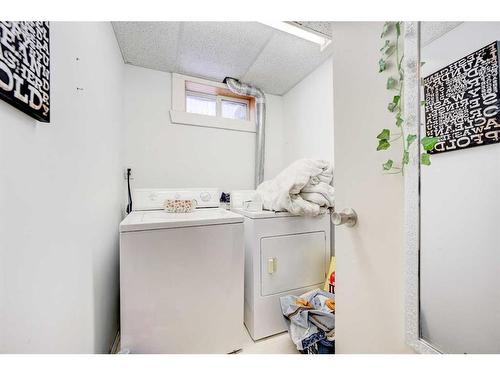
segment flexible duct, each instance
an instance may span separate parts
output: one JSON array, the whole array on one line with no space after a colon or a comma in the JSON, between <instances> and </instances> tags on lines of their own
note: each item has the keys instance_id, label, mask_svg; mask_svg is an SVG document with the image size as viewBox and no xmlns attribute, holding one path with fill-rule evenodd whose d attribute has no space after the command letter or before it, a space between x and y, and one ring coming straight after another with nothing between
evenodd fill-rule
<instances>
[{"instance_id":1,"label":"flexible duct","mask_svg":"<svg viewBox=\"0 0 500 375\"><path fill-rule=\"evenodd\" d=\"M255 187L262 183L264 178L265 146L265 128L266 106L266 100L264 92L258 88L241 82L238 80L230 77L226 77L223 82L227 85L230 91L239 95L251 96L255 98L256 104L255 123L256 121L256 138L255 161Z\"/></svg>"}]
</instances>

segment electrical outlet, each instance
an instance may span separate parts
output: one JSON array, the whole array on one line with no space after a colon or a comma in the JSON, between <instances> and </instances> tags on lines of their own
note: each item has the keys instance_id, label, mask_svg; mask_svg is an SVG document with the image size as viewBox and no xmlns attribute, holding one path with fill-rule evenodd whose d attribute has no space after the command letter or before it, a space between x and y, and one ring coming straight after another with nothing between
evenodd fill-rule
<instances>
[{"instance_id":1,"label":"electrical outlet","mask_svg":"<svg viewBox=\"0 0 500 375\"><path fill-rule=\"evenodd\" d=\"M128 175L128 171L130 168L130 180L134 180L133 174L132 172L132 168L130 167L125 167L124 172L124 179L127 180Z\"/></svg>"}]
</instances>

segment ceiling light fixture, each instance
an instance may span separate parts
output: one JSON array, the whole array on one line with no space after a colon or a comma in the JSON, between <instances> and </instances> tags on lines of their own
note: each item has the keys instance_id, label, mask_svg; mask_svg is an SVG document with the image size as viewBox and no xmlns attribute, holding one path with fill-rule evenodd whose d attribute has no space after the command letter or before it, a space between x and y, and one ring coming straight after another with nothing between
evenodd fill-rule
<instances>
[{"instance_id":1,"label":"ceiling light fixture","mask_svg":"<svg viewBox=\"0 0 500 375\"><path fill-rule=\"evenodd\" d=\"M259 21L261 23L276 29L293 35L320 45L320 50L322 51L332 42L331 38L321 34L302 27L296 23L284 21L265 22Z\"/></svg>"}]
</instances>

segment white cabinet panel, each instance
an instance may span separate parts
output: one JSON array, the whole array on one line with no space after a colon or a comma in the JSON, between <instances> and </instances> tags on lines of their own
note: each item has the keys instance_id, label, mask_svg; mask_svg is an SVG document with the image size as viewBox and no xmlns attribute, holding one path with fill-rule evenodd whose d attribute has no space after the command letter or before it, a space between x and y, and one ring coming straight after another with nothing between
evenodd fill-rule
<instances>
[{"instance_id":1,"label":"white cabinet panel","mask_svg":"<svg viewBox=\"0 0 500 375\"><path fill-rule=\"evenodd\" d=\"M314 232L310 233L305 233L263 238L261 240L261 275L262 279L261 290L261 294L265 296L316 284L324 282L326 266L326 241L325 232Z\"/></svg>"}]
</instances>

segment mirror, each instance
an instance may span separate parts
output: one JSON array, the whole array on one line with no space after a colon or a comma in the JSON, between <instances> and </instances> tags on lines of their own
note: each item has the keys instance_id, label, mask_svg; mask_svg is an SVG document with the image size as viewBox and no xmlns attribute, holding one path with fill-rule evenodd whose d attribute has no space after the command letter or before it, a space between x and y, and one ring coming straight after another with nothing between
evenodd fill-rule
<instances>
[{"instance_id":1,"label":"mirror","mask_svg":"<svg viewBox=\"0 0 500 375\"><path fill-rule=\"evenodd\" d=\"M420 108L420 137L438 137L439 141L431 152L430 165L420 165L420 229L418 264L412 263L418 270L418 339L437 352L448 353L500 353L500 246L498 240L500 217L500 102L498 56L498 42L500 38L500 22L422 22L420 26L420 59L423 64L420 70L421 85L420 96L423 102Z\"/></svg>"}]
</instances>

